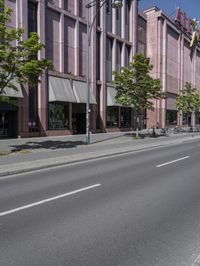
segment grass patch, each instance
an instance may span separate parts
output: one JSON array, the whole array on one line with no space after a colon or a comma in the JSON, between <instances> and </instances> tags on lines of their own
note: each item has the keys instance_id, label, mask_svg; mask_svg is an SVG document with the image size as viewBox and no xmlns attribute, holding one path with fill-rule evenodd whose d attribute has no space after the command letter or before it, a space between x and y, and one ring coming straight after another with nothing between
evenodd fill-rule
<instances>
[{"instance_id":1,"label":"grass patch","mask_svg":"<svg viewBox=\"0 0 200 266\"><path fill-rule=\"evenodd\" d=\"M11 152L7 151L0 150L0 156L5 156L11 154L9 153Z\"/></svg>"},{"instance_id":2,"label":"grass patch","mask_svg":"<svg viewBox=\"0 0 200 266\"><path fill-rule=\"evenodd\" d=\"M18 150L20 151L16 151L12 154L28 154L33 153L29 150Z\"/></svg>"},{"instance_id":3,"label":"grass patch","mask_svg":"<svg viewBox=\"0 0 200 266\"><path fill-rule=\"evenodd\" d=\"M140 135L136 136L134 133L133 138L135 140L140 140L145 138Z\"/></svg>"}]
</instances>

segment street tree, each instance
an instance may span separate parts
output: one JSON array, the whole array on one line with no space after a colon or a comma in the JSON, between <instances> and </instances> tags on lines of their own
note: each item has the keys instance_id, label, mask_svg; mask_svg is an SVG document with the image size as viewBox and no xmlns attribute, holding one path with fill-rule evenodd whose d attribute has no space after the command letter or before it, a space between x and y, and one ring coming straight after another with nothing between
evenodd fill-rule
<instances>
[{"instance_id":1,"label":"street tree","mask_svg":"<svg viewBox=\"0 0 200 266\"><path fill-rule=\"evenodd\" d=\"M121 67L119 72L113 71L114 79L113 83L117 91L116 98L116 102L124 106L133 106L136 113L136 118L137 138L139 130L138 127L139 115L139 111L146 109L150 110L154 110L154 106L153 101L155 99L160 99L165 98L165 94L161 91L161 84L159 79L155 79L151 76L150 72L153 68L153 66L150 62L150 58L145 57L145 55L141 54L134 54L133 61L129 63L128 67Z\"/></svg>"},{"instance_id":2,"label":"street tree","mask_svg":"<svg viewBox=\"0 0 200 266\"><path fill-rule=\"evenodd\" d=\"M192 86L193 85L189 82L186 82L184 86L176 100L176 105L178 110L181 111L186 114L187 124L187 128L188 126L188 120L189 114L192 114L195 110L199 110L200 106L200 96L196 88Z\"/></svg>"},{"instance_id":3,"label":"street tree","mask_svg":"<svg viewBox=\"0 0 200 266\"><path fill-rule=\"evenodd\" d=\"M9 28L8 25L12 12L12 8L4 8L4 1L0 0L0 102L15 103L12 99L9 99L6 95L5 90L18 90L16 83L18 83L21 85L26 83L30 85L35 86L40 82L41 76L45 70L52 69L53 67L52 62L48 60L44 59L38 59L38 52L42 50L44 46L41 42L39 37L36 32L32 32L26 40L23 36L24 32L24 28Z\"/></svg>"}]
</instances>

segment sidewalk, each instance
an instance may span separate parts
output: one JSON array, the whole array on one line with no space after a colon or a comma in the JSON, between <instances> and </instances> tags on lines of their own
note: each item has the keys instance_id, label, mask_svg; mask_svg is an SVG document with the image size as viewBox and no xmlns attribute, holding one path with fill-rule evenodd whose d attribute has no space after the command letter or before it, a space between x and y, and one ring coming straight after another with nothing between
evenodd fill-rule
<instances>
[{"instance_id":1,"label":"sidewalk","mask_svg":"<svg viewBox=\"0 0 200 266\"><path fill-rule=\"evenodd\" d=\"M134 140L132 136L133 132L127 132L123 133L109 133L91 134L91 145L85 145L85 135L78 135L59 137L53 137L35 138L0 140L0 150L11 152L9 155L0 157L0 176L36 170L83 161L114 155L152 148L153 149L163 146L176 144L195 139L200 139L200 134L196 133L193 138L191 134L183 133L185 134L173 134L169 137L149 138L138 140Z\"/></svg>"}]
</instances>

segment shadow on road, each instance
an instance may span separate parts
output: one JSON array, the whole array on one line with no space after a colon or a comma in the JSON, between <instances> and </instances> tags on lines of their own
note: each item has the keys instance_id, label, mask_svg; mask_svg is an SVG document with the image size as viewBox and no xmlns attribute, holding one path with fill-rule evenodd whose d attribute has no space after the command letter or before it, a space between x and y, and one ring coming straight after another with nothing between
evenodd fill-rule
<instances>
[{"instance_id":1,"label":"shadow on road","mask_svg":"<svg viewBox=\"0 0 200 266\"><path fill-rule=\"evenodd\" d=\"M24 150L41 149L48 149L52 150L59 149L74 148L78 146L78 145L82 145L85 143L82 141L57 141L47 140L49 141L37 142L28 142L24 144L20 145L10 146L14 148L10 151L14 152Z\"/></svg>"}]
</instances>

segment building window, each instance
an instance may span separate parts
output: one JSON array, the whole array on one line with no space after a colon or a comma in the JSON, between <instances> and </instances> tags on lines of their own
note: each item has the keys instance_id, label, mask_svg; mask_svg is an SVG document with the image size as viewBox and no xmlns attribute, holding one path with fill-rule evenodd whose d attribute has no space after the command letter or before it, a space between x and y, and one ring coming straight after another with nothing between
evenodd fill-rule
<instances>
[{"instance_id":1,"label":"building window","mask_svg":"<svg viewBox=\"0 0 200 266\"><path fill-rule=\"evenodd\" d=\"M64 0L64 9L73 13L74 13L75 5L75 1Z\"/></svg>"},{"instance_id":2,"label":"building window","mask_svg":"<svg viewBox=\"0 0 200 266\"><path fill-rule=\"evenodd\" d=\"M121 112L120 116L121 120L121 127L124 128L130 128L131 126L131 108L127 107L121 107Z\"/></svg>"},{"instance_id":3,"label":"building window","mask_svg":"<svg viewBox=\"0 0 200 266\"><path fill-rule=\"evenodd\" d=\"M97 13L96 18L96 26L99 26L100 28L101 22L101 17L100 19L101 15L100 17L101 8L99 7L101 7L101 3L99 2L97 2L96 5L96 15Z\"/></svg>"},{"instance_id":4,"label":"building window","mask_svg":"<svg viewBox=\"0 0 200 266\"><path fill-rule=\"evenodd\" d=\"M119 42L117 42L116 47L116 71L119 72L121 67L121 58L122 44Z\"/></svg>"},{"instance_id":5,"label":"building window","mask_svg":"<svg viewBox=\"0 0 200 266\"><path fill-rule=\"evenodd\" d=\"M96 79L99 80L100 80L100 43L101 33L99 32L97 32L96 37Z\"/></svg>"},{"instance_id":6,"label":"building window","mask_svg":"<svg viewBox=\"0 0 200 266\"><path fill-rule=\"evenodd\" d=\"M108 107L107 108L107 113L106 113L107 115L106 124L108 128L111 127L119 127L119 107L117 106L110 106Z\"/></svg>"},{"instance_id":7,"label":"building window","mask_svg":"<svg viewBox=\"0 0 200 266\"><path fill-rule=\"evenodd\" d=\"M173 125L177 125L177 111L175 110L166 110L166 125L168 126Z\"/></svg>"},{"instance_id":8,"label":"building window","mask_svg":"<svg viewBox=\"0 0 200 266\"><path fill-rule=\"evenodd\" d=\"M131 48L128 46L126 46L125 49L125 67L128 67L130 62L130 60Z\"/></svg>"},{"instance_id":9,"label":"building window","mask_svg":"<svg viewBox=\"0 0 200 266\"><path fill-rule=\"evenodd\" d=\"M28 33L33 32L37 32L37 4L32 2L28 2Z\"/></svg>"},{"instance_id":10,"label":"building window","mask_svg":"<svg viewBox=\"0 0 200 266\"><path fill-rule=\"evenodd\" d=\"M69 104L67 103L56 102L52 103L49 103L49 129L52 130L65 129L69 128L68 118L69 116Z\"/></svg>"},{"instance_id":11,"label":"building window","mask_svg":"<svg viewBox=\"0 0 200 266\"><path fill-rule=\"evenodd\" d=\"M80 1L81 0L77 1L79 2L79 16L82 18L86 18L87 16L87 10L86 5L88 4L88 0L82 0Z\"/></svg>"},{"instance_id":12,"label":"building window","mask_svg":"<svg viewBox=\"0 0 200 266\"><path fill-rule=\"evenodd\" d=\"M130 36L129 32L130 30L129 26L130 24L130 0L126 0L125 3L125 39L129 40Z\"/></svg>"},{"instance_id":13,"label":"building window","mask_svg":"<svg viewBox=\"0 0 200 266\"><path fill-rule=\"evenodd\" d=\"M112 80L112 39L108 38L107 37L106 44L106 79L108 82Z\"/></svg>"},{"instance_id":14,"label":"building window","mask_svg":"<svg viewBox=\"0 0 200 266\"><path fill-rule=\"evenodd\" d=\"M106 0L106 30L110 32L112 32L112 11L111 2L110 0Z\"/></svg>"},{"instance_id":15,"label":"building window","mask_svg":"<svg viewBox=\"0 0 200 266\"><path fill-rule=\"evenodd\" d=\"M121 10L122 9L118 8L116 10L116 34L119 36L121 36Z\"/></svg>"}]
</instances>

